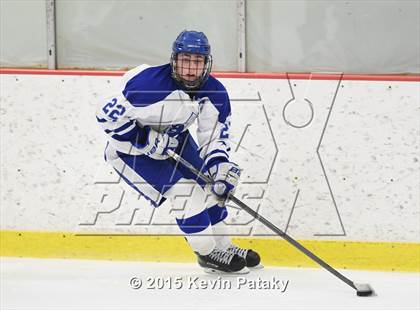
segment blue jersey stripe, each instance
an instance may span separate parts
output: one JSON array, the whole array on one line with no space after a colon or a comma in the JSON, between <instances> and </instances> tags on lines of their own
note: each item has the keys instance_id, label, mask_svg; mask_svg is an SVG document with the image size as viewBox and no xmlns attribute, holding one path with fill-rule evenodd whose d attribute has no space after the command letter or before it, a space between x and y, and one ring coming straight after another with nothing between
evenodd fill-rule
<instances>
[{"instance_id":1,"label":"blue jersey stripe","mask_svg":"<svg viewBox=\"0 0 420 310\"><path fill-rule=\"evenodd\" d=\"M226 158L229 158L228 152L227 154L226 152L222 150L217 149L215 150L214 150L211 152L207 154L206 153L205 160L210 156L217 153L222 153L219 155L223 155L221 154L225 155Z\"/></svg>"},{"instance_id":2,"label":"blue jersey stripe","mask_svg":"<svg viewBox=\"0 0 420 310\"><path fill-rule=\"evenodd\" d=\"M128 122L120 127L116 129L113 130L115 134L116 133L120 132L126 129L132 125L133 125L135 121L133 120L129 122Z\"/></svg>"},{"instance_id":3,"label":"blue jersey stripe","mask_svg":"<svg viewBox=\"0 0 420 310\"><path fill-rule=\"evenodd\" d=\"M96 119L99 123L103 123L108 121L107 120L102 118L98 118L96 115Z\"/></svg>"},{"instance_id":4,"label":"blue jersey stripe","mask_svg":"<svg viewBox=\"0 0 420 310\"><path fill-rule=\"evenodd\" d=\"M132 125L136 121L132 120L119 127L115 129L112 130L108 129L103 130L108 134L112 132L113 132L117 133L122 131L126 129Z\"/></svg>"},{"instance_id":5,"label":"blue jersey stripe","mask_svg":"<svg viewBox=\"0 0 420 310\"><path fill-rule=\"evenodd\" d=\"M134 128L123 134L116 134L112 135L112 138L119 141L124 142L130 142L137 147L141 147L141 143L138 142L144 139L145 134L147 134L143 128L136 126Z\"/></svg>"}]
</instances>

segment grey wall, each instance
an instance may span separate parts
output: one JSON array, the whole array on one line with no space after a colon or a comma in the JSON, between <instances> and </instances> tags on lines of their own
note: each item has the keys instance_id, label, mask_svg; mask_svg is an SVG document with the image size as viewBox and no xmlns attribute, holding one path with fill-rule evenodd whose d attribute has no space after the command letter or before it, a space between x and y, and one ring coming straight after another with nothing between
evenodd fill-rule
<instances>
[{"instance_id":1,"label":"grey wall","mask_svg":"<svg viewBox=\"0 0 420 310\"><path fill-rule=\"evenodd\" d=\"M388 1L247 1L247 44L248 56L247 63L249 71L282 71L301 72L336 71L350 73L383 73L420 72L420 1Z\"/></svg>"},{"instance_id":2,"label":"grey wall","mask_svg":"<svg viewBox=\"0 0 420 310\"><path fill-rule=\"evenodd\" d=\"M46 21L45 0L24 0L18 1L4 0L0 0L0 66L5 67L45 67L47 62Z\"/></svg>"},{"instance_id":3,"label":"grey wall","mask_svg":"<svg viewBox=\"0 0 420 310\"><path fill-rule=\"evenodd\" d=\"M236 1L120 1L116 0L98 1L66 1L58 0L57 5L57 28L58 62L59 67L91 67L110 68L133 67L141 63L146 63L153 65L169 62L170 52L172 43L178 34L185 29L197 29L205 32L212 44L213 56L217 59L214 69L219 70L235 70L237 66L236 61L236 18Z\"/></svg>"},{"instance_id":4,"label":"grey wall","mask_svg":"<svg viewBox=\"0 0 420 310\"><path fill-rule=\"evenodd\" d=\"M247 0L246 26L247 30L247 72L312 72L329 71L351 73L420 73L420 1L415 0L395 1L259 1ZM236 1L134 1L56 0L58 68L83 68L116 69L132 67L145 62L152 65L168 62L171 44L178 33L184 29L196 29L204 31L211 41L214 59L214 71L236 71L238 67L237 56L237 36ZM45 2L41 0L20 1L1 0L1 50L0 65L4 67L47 67L46 42Z\"/></svg>"}]
</instances>

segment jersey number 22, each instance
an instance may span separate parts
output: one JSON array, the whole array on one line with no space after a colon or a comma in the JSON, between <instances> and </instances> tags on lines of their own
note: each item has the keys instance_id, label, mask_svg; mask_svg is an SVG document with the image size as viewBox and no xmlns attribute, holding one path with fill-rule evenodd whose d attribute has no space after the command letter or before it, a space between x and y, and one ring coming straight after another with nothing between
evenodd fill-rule
<instances>
[{"instance_id":1,"label":"jersey number 22","mask_svg":"<svg viewBox=\"0 0 420 310\"><path fill-rule=\"evenodd\" d=\"M113 97L112 101L107 103L103 108L103 112L107 115L114 121L115 121L119 118L118 117L124 114L126 110L125 107L119 104L117 106L117 99Z\"/></svg>"}]
</instances>

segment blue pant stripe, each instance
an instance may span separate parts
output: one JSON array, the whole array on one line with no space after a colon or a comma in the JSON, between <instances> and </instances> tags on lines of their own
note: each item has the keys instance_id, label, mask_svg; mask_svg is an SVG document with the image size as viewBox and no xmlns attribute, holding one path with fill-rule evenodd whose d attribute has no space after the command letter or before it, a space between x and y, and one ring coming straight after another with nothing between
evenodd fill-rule
<instances>
[{"instance_id":1,"label":"blue pant stripe","mask_svg":"<svg viewBox=\"0 0 420 310\"><path fill-rule=\"evenodd\" d=\"M189 234L197 233L205 230L210 224L210 219L207 210L203 210L203 211L191 217L187 218L179 219L177 218L176 220L180 228L184 233Z\"/></svg>"},{"instance_id":2,"label":"blue pant stripe","mask_svg":"<svg viewBox=\"0 0 420 310\"><path fill-rule=\"evenodd\" d=\"M211 224L212 225L214 225L222 221L227 217L228 213L227 209L225 206L221 207L219 205L215 205L207 209Z\"/></svg>"}]
</instances>

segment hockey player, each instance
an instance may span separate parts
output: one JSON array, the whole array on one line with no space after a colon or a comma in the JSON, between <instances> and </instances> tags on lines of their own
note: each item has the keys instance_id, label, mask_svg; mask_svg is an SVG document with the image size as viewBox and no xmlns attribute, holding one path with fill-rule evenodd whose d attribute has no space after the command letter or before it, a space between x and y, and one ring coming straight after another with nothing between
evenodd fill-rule
<instances>
[{"instance_id":1,"label":"hockey player","mask_svg":"<svg viewBox=\"0 0 420 310\"><path fill-rule=\"evenodd\" d=\"M240 168L229 159L229 133L231 109L228 93L223 85L216 79L209 75L212 65L211 48L204 33L193 31L182 31L173 43L170 63L153 67L142 65L126 73L123 78L123 85L121 91L107 101L101 103L97 113L97 120L107 135L108 141L105 151L105 159L127 183L156 207L179 194L180 184L193 183L192 195L187 202L181 218L176 218L179 227L197 256L199 265L207 271L242 273L248 272L248 267L259 267L260 257L255 251L240 248L232 244L225 227L219 224L228 216L225 201L229 193L234 194L240 175ZM169 157L167 153L168 148L173 150L200 170L214 179L214 185L205 184L187 169ZM197 120L197 143L191 136L188 129Z\"/></svg>"}]
</instances>

